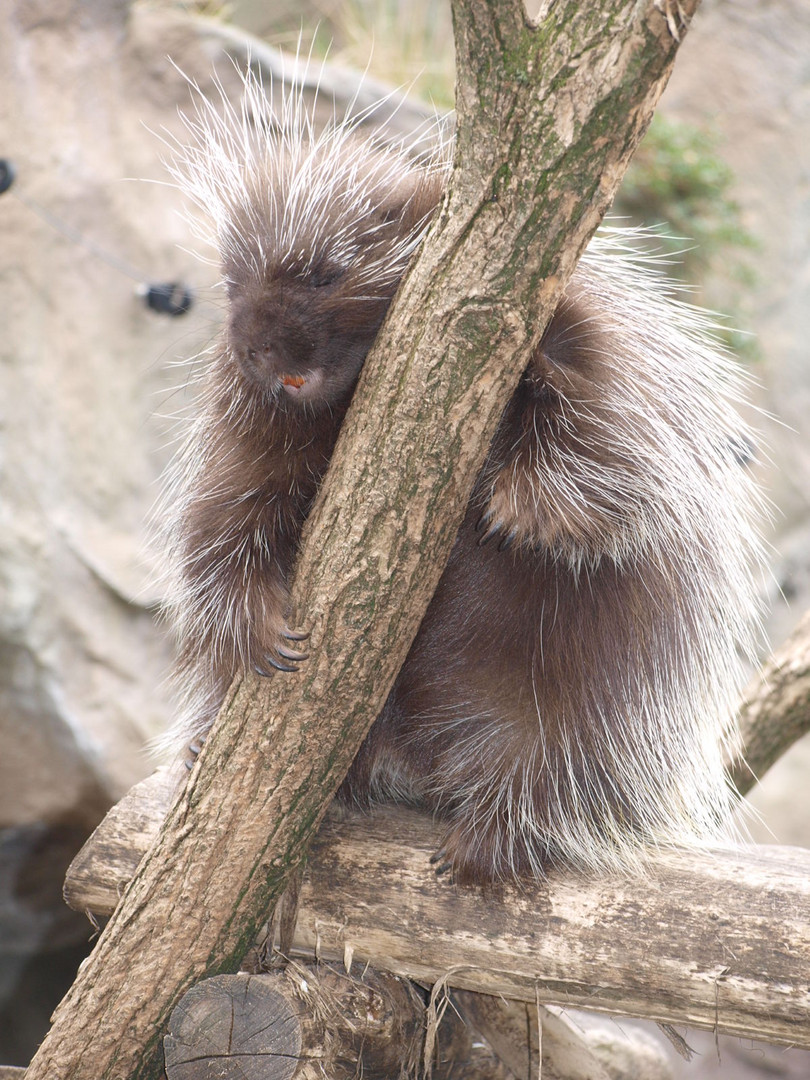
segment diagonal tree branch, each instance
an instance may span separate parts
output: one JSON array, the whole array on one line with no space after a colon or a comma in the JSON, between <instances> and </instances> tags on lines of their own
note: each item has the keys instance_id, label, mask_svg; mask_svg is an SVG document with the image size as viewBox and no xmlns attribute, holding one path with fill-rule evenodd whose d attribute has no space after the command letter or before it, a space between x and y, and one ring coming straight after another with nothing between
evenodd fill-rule
<instances>
[{"instance_id":1,"label":"diagonal tree branch","mask_svg":"<svg viewBox=\"0 0 810 1080\"><path fill-rule=\"evenodd\" d=\"M810 613L808 611L785 643L772 654L747 688L740 707L740 720L742 755L730 764L732 781L741 793L746 794L780 756L810 729Z\"/></svg>"}]
</instances>

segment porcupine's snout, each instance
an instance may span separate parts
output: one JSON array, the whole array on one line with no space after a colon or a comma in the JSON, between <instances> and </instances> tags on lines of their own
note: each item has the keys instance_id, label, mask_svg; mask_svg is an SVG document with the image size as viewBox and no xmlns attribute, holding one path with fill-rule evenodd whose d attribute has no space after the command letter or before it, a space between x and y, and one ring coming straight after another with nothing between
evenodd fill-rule
<instances>
[{"instance_id":1,"label":"porcupine's snout","mask_svg":"<svg viewBox=\"0 0 810 1080\"><path fill-rule=\"evenodd\" d=\"M244 372L249 378L273 391L281 390L294 398L306 398L315 392L322 382L322 373L316 368L301 368L300 363L292 359L285 350L271 343L267 344L263 343L245 350L240 362Z\"/></svg>"},{"instance_id":2,"label":"porcupine's snout","mask_svg":"<svg viewBox=\"0 0 810 1080\"><path fill-rule=\"evenodd\" d=\"M229 344L231 353L243 375L249 382L273 393L283 392L294 399L307 400L318 394L323 380L323 374L316 359L317 348L311 332L303 320L296 319L293 312L277 298L267 297L264 302L257 303L249 315L231 319L229 327Z\"/></svg>"},{"instance_id":3,"label":"porcupine's snout","mask_svg":"<svg viewBox=\"0 0 810 1080\"><path fill-rule=\"evenodd\" d=\"M283 392L294 398L307 398L315 391L322 381L322 374L315 368L301 367L300 359L294 360L284 348L272 342L260 342L245 347L235 355L244 376L251 382L273 393Z\"/></svg>"}]
</instances>

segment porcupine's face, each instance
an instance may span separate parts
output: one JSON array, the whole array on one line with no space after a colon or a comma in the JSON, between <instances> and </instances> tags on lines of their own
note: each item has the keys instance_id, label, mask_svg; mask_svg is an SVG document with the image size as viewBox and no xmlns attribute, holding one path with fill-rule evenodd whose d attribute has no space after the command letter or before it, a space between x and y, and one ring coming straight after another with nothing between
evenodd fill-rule
<instances>
[{"instance_id":1,"label":"porcupine's face","mask_svg":"<svg viewBox=\"0 0 810 1080\"><path fill-rule=\"evenodd\" d=\"M262 244L249 251L233 242L228 249L236 256L224 262L230 305L227 333L228 348L247 384L272 394L283 407L327 408L348 399L414 250L439 200L443 178L419 170L403 171L397 183L389 179L374 192L375 197L359 218L338 217L326 234L340 236L339 248L308 237L304 229L293 250L273 251L273 237L262 237ZM239 230L243 246L250 230Z\"/></svg>"},{"instance_id":2,"label":"porcupine's face","mask_svg":"<svg viewBox=\"0 0 810 1080\"><path fill-rule=\"evenodd\" d=\"M451 165L444 123L429 124L404 139L385 123L390 111L389 99L338 115L324 125L317 105L294 79L266 85L249 70L243 74L244 92L239 102L232 102L216 78L212 80L221 100L204 95L193 83L194 108L185 121L190 140L176 145L169 168L176 181L203 216L192 228L217 248L228 293L228 316L221 358L227 378L239 380L242 392L261 394L260 408L273 401L286 411L327 409L348 397L400 281L436 209Z\"/></svg>"},{"instance_id":3,"label":"porcupine's face","mask_svg":"<svg viewBox=\"0 0 810 1080\"><path fill-rule=\"evenodd\" d=\"M232 288L228 329L228 342L231 354L248 384L273 394L282 405L324 407L339 403L351 393L365 358L379 329L391 297L357 297L351 295L351 282L346 280L346 274L324 268L322 272L299 276L282 271L265 284L246 283Z\"/></svg>"}]
</instances>

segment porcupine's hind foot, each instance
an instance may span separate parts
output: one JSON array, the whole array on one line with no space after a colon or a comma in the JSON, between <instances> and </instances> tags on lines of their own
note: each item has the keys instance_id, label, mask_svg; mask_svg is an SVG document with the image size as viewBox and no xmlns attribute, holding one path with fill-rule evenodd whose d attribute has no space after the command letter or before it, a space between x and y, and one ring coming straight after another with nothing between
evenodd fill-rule
<instances>
[{"instance_id":1,"label":"porcupine's hind foot","mask_svg":"<svg viewBox=\"0 0 810 1080\"><path fill-rule=\"evenodd\" d=\"M460 886L481 885L486 886L542 878L553 862L550 853L547 860L528 859L525 852L513 852L510 859L498 850L498 844L495 838L472 837L463 835L463 829L452 829L444 838L439 849L430 857L429 861L436 876Z\"/></svg>"},{"instance_id":2,"label":"porcupine's hind foot","mask_svg":"<svg viewBox=\"0 0 810 1080\"><path fill-rule=\"evenodd\" d=\"M544 455L543 440L548 424L548 415L557 405L545 354L538 350L511 404L511 424L501 423L505 432L516 424L522 432L519 439L506 441L497 433L483 473L478 498L482 511L476 525L479 546L496 540L500 552L512 547L531 549L553 546L559 532L567 527L565 507L561 512L541 481L539 465Z\"/></svg>"},{"instance_id":3,"label":"porcupine's hind foot","mask_svg":"<svg viewBox=\"0 0 810 1080\"><path fill-rule=\"evenodd\" d=\"M520 879L535 880L543 878L556 862L554 846L550 843L530 849L523 841L506 838L506 830L495 820L473 830L462 822L452 825L444 836L440 847L429 859L436 875L463 886L514 883Z\"/></svg>"},{"instance_id":4,"label":"porcupine's hind foot","mask_svg":"<svg viewBox=\"0 0 810 1080\"><path fill-rule=\"evenodd\" d=\"M591 361L606 349L597 307L585 300L565 297L558 307L509 404L495 436L474 497L482 511L476 527L481 545L497 538L500 551L515 546L525 550L599 554L613 546L617 535L632 527L635 505L624 486L615 482L626 467L621 445L605 439L604 430L613 420L603 403L610 395L611 368Z\"/></svg>"}]
</instances>

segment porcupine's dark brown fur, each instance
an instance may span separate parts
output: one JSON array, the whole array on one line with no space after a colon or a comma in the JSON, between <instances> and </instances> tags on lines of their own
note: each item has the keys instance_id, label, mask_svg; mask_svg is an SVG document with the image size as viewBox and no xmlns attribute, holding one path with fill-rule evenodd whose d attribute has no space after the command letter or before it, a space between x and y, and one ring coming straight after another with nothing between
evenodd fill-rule
<instances>
[{"instance_id":1,"label":"porcupine's dark brown fur","mask_svg":"<svg viewBox=\"0 0 810 1080\"><path fill-rule=\"evenodd\" d=\"M444 574L402 672L340 791L341 799L361 803L392 797L429 806L448 825L442 853L462 882L541 874L556 861L594 870L638 865L644 846L722 839L730 807L722 762L739 677L737 647L750 648L754 591L748 564L758 547L749 523L750 481L733 456L744 430L728 399L736 384L731 364L708 345L700 318L604 239L596 239L580 265L500 424ZM167 494L169 549L175 577L169 603L180 638L179 683L185 694L185 715L172 738L186 742L204 736L234 675L244 669L296 668L301 648L285 624L287 585L301 528L327 465L361 365L440 196L447 171L441 163L418 164L343 125L316 137L298 98L285 98L285 122L277 125L258 86L246 77L247 112L223 119L204 103L175 174L213 218L228 294L228 323L210 364L202 407Z\"/></svg>"}]
</instances>

